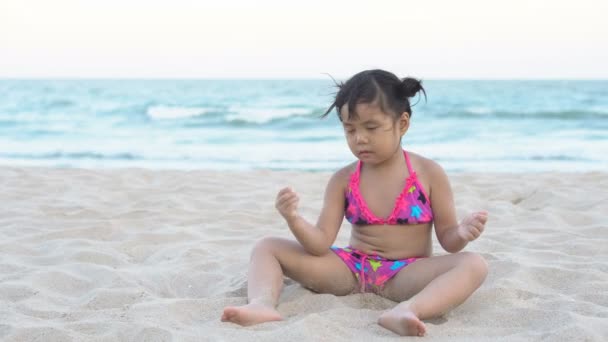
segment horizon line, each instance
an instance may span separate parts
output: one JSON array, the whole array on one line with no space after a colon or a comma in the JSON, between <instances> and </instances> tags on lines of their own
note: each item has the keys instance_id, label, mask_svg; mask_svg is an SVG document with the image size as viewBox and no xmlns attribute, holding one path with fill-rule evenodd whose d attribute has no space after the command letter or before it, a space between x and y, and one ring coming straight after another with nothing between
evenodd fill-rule
<instances>
[{"instance_id":1,"label":"horizon line","mask_svg":"<svg viewBox=\"0 0 608 342\"><path fill-rule=\"evenodd\" d=\"M120 77L6 77L0 76L0 81L331 81L331 78L315 78L295 77L291 78L285 77L269 77L271 78L257 77L132 77L128 76ZM560 78L556 77L536 78L503 78L499 77L493 78L466 78L446 77L430 78L416 77L424 81L608 81L608 78ZM348 78L334 77L337 80L344 80Z\"/></svg>"}]
</instances>

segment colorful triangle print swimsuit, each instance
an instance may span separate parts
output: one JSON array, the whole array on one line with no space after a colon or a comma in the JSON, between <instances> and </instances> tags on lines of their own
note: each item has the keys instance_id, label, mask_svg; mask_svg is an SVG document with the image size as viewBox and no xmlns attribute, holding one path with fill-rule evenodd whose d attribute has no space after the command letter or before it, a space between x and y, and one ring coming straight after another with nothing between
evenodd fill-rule
<instances>
[{"instance_id":1,"label":"colorful triangle print swimsuit","mask_svg":"<svg viewBox=\"0 0 608 342\"><path fill-rule=\"evenodd\" d=\"M409 174L405 182L405 187L395 201L395 208L386 220L375 216L367 206L360 192L359 186L362 162L358 162L356 171L352 174L345 194L345 218L354 225L399 225L429 223L433 221L433 215L429 199L417 177L411 165L408 154L403 150ZM332 251L341 258L358 279L360 284L361 292L381 290L385 283L394 276L403 268L420 258L415 257L401 260L392 260L383 258L377 255L370 255L349 247L342 248L331 246Z\"/></svg>"}]
</instances>

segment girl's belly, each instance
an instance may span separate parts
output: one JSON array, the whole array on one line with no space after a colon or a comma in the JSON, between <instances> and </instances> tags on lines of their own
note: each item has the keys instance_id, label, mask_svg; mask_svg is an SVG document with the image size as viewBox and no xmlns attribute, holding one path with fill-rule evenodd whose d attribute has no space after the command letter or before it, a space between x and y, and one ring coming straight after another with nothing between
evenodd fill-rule
<instances>
[{"instance_id":1,"label":"girl's belly","mask_svg":"<svg viewBox=\"0 0 608 342\"><path fill-rule=\"evenodd\" d=\"M404 259L412 257L429 257L432 253L432 249L431 224L426 223L417 225L384 225L352 226L350 242L351 247L367 254L376 254L384 258L391 259Z\"/></svg>"}]
</instances>

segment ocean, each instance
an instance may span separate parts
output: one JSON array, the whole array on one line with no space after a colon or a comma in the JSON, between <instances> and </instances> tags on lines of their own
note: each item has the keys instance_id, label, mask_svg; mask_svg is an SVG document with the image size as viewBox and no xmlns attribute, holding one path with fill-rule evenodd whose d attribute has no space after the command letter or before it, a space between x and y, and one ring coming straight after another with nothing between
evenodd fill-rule
<instances>
[{"instance_id":1,"label":"ocean","mask_svg":"<svg viewBox=\"0 0 608 342\"><path fill-rule=\"evenodd\" d=\"M332 101L336 89L330 79L324 80L0 80L0 165L93 168L119 168L249 170L253 169L330 171L356 160L347 147L342 128L334 111L325 120L320 118ZM403 140L403 147L437 161L449 172L477 172L608 171L608 81L422 80L429 97L415 98L410 128Z\"/></svg>"}]
</instances>

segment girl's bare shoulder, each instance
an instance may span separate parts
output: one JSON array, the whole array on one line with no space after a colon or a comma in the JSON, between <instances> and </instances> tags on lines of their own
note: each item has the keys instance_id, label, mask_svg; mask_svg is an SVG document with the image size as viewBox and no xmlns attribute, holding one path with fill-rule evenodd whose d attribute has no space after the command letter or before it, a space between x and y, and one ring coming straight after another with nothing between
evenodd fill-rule
<instances>
[{"instance_id":1,"label":"girl's bare shoulder","mask_svg":"<svg viewBox=\"0 0 608 342\"><path fill-rule=\"evenodd\" d=\"M407 151L408 153L412 167L415 171L418 177L423 179L427 181L428 183L432 183L434 178L440 177L444 177L445 173L441 165L437 162L431 159L416 153Z\"/></svg>"},{"instance_id":2,"label":"girl's bare shoulder","mask_svg":"<svg viewBox=\"0 0 608 342\"><path fill-rule=\"evenodd\" d=\"M332 179L334 179L340 183L346 185L350 179L351 175L356 171L357 162L353 162L345 166L338 170L333 174Z\"/></svg>"},{"instance_id":3,"label":"girl's bare shoulder","mask_svg":"<svg viewBox=\"0 0 608 342\"><path fill-rule=\"evenodd\" d=\"M354 171L355 173L357 162L352 162L354 163L349 164L334 172L331 176L327 184L327 191L335 191L340 190L340 192L345 191L350 181L351 176Z\"/></svg>"}]
</instances>

